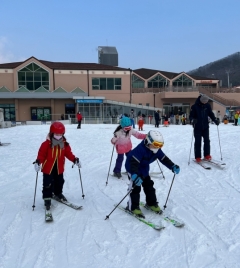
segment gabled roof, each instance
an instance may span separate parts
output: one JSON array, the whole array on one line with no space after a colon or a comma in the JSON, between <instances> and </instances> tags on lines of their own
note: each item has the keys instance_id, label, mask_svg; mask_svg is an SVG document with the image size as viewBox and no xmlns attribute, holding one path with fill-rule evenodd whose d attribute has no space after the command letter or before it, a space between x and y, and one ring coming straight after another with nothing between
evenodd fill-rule
<instances>
[{"instance_id":1,"label":"gabled roof","mask_svg":"<svg viewBox=\"0 0 240 268\"><path fill-rule=\"evenodd\" d=\"M107 65L95 63L85 63L65 62L54 62L42 60L39 60L34 57L30 57L30 58L26 60L21 62L7 63L0 64L0 69L11 69L15 68L32 58L35 59L46 66L51 69L70 70L114 70L118 71L120 70L129 71L129 69L128 68L124 68Z\"/></svg>"},{"instance_id":2,"label":"gabled roof","mask_svg":"<svg viewBox=\"0 0 240 268\"><path fill-rule=\"evenodd\" d=\"M140 68L140 69L133 70L133 72L137 74L142 77L142 78L147 79L151 77L157 73L160 73L166 77L170 79L172 79L176 76L180 74L178 73L168 72L164 71L149 69L144 68Z\"/></svg>"}]
</instances>

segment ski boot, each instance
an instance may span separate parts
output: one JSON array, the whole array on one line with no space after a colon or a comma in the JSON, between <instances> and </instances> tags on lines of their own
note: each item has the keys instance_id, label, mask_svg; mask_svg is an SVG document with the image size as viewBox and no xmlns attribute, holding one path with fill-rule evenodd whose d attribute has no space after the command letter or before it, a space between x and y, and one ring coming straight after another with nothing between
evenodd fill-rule
<instances>
[{"instance_id":1,"label":"ski boot","mask_svg":"<svg viewBox=\"0 0 240 268\"><path fill-rule=\"evenodd\" d=\"M114 177L121 178L122 177L121 173L114 173L116 172L113 173Z\"/></svg>"},{"instance_id":2,"label":"ski boot","mask_svg":"<svg viewBox=\"0 0 240 268\"><path fill-rule=\"evenodd\" d=\"M162 214L162 211L158 204L152 205L154 206L148 206L146 203L146 207L147 207L154 212L158 214Z\"/></svg>"},{"instance_id":3,"label":"ski boot","mask_svg":"<svg viewBox=\"0 0 240 268\"><path fill-rule=\"evenodd\" d=\"M54 199L61 201L63 201L67 202L67 200L65 196L61 193L62 194L56 195L54 195Z\"/></svg>"},{"instance_id":4,"label":"ski boot","mask_svg":"<svg viewBox=\"0 0 240 268\"><path fill-rule=\"evenodd\" d=\"M137 217L141 218L145 218L145 217L140 208L138 206L137 208L133 210L129 210L129 208L127 205L126 210L127 210L131 212L131 213Z\"/></svg>"},{"instance_id":5,"label":"ski boot","mask_svg":"<svg viewBox=\"0 0 240 268\"><path fill-rule=\"evenodd\" d=\"M48 199L44 199L44 204L46 208L46 210L50 210L51 204L51 199L50 198Z\"/></svg>"}]
</instances>

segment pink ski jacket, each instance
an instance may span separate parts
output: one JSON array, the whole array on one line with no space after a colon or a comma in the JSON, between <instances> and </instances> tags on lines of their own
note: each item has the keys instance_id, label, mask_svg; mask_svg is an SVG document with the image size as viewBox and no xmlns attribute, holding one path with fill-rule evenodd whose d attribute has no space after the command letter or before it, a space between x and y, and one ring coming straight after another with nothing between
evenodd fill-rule
<instances>
[{"instance_id":1,"label":"pink ski jacket","mask_svg":"<svg viewBox=\"0 0 240 268\"><path fill-rule=\"evenodd\" d=\"M141 140L145 139L146 135L146 134L139 133L139 132L134 129L131 129L128 134L127 136L123 129L120 129L120 130L115 133L114 132L114 136L111 140L111 143L115 145L117 153L119 154L123 154L128 152L132 149L132 145L131 138L132 135L138 139L142 139Z\"/></svg>"}]
</instances>

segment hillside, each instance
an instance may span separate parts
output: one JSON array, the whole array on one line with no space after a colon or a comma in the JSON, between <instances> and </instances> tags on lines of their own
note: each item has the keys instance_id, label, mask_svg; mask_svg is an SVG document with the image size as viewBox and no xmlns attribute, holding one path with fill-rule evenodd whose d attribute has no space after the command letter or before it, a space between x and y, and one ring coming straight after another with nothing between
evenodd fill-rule
<instances>
[{"instance_id":1,"label":"hillside","mask_svg":"<svg viewBox=\"0 0 240 268\"><path fill-rule=\"evenodd\" d=\"M198 68L194 70L189 71L188 74L193 75L208 77L212 79L217 79L222 80L222 87L228 87L228 73L229 75L229 85L230 87L239 86L240 84L240 52L238 52L218 60L207 64Z\"/></svg>"}]
</instances>

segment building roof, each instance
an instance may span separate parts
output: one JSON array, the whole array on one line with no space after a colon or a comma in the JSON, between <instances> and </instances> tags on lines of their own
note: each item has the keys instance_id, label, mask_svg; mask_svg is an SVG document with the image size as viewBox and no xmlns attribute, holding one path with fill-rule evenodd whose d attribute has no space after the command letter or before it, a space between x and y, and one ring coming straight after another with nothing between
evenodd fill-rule
<instances>
[{"instance_id":1,"label":"building roof","mask_svg":"<svg viewBox=\"0 0 240 268\"><path fill-rule=\"evenodd\" d=\"M145 79L148 79L158 73L160 73L166 77L171 80L180 74L184 74L186 73L182 72L178 73L162 71L161 70L157 70L142 68L134 70L133 71L133 72ZM186 74L191 77L195 80L212 80L206 77L203 77L199 76Z\"/></svg>"},{"instance_id":2,"label":"building roof","mask_svg":"<svg viewBox=\"0 0 240 268\"><path fill-rule=\"evenodd\" d=\"M149 69L144 68L140 68L140 69L133 70L133 72L137 74L142 77L142 78L147 79L151 77L157 73L159 72L160 73L167 77L167 78L172 79L178 75L180 74L178 73L168 72L164 71Z\"/></svg>"},{"instance_id":3,"label":"building roof","mask_svg":"<svg viewBox=\"0 0 240 268\"><path fill-rule=\"evenodd\" d=\"M5 63L0 64L0 69L13 69L17 67L32 58L33 58L40 62L46 66L51 69L68 70L117 70L115 71L124 70L129 70L128 68L124 68L107 65L95 63L85 63L65 62L54 62L42 60L38 60L38 59L34 57L30 57L30 58L26 60L21 62Z\"/></svg>"}]
</instances>

